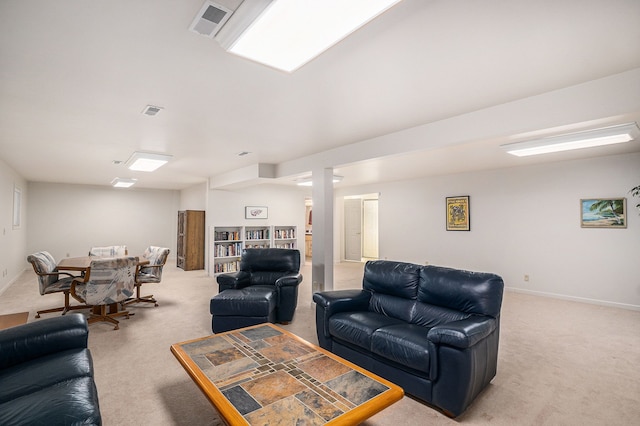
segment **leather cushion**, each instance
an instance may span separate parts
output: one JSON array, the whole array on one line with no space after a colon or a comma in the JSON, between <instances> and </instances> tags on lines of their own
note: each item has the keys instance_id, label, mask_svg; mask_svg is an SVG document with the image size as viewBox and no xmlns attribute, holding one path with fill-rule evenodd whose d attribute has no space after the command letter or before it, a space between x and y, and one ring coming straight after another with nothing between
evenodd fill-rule
<instances>
[{"instance_id":1,"label":"leather cushion","mask_svg":"<svg viewBox=\"0 0 640 426\"><path fill-rule=\"evenodd\" d=\"M276 299L275 290L270 287L251 286L241 289L228 289L221 292L210 300L210 313L213 315L225 315L246 316L265 317L276 308Z\"/></svg>"},{"instance_id":2,"label":"leather cushion","mask_svg":"<svg viewBox=\"0 0 640 426\"><path fill-rule=\"evenodd\" d=\"M0 403L22 397L31 393L39 391L50 386L57 385L63 382L80 377L91 377L93 368L90 354L88 349L71 349L28 361L0 371Z\"/></svg>"},{"instance_id":3,"label":"leather cushion","mask_svg":"<svg viewBox=\"0 0 640 426\"><path fill-rule=\"evenodd\" d=\"M418 300L424 303L431 304L471 314L488 315L494 317L499 316L503 293L503 280L495 274L460 270L443 267L427 265L423 267L420 273L421 277L418 293Z\"/></svg>"},{"instance_id":4,"label":"leather cushion","mask_svg":"<svg viewBox=\"0 0 640 426\"><path fill-rule=\"evenodd\" d=\"M417 291L420 275L421 266L416 264L379 260L381 261L369 261L365 264L363 282L363 288L370 291L389 295L407 299L417 299Z\"/></svg>"},{"instance_id":5,"label":"leather cushion","mask_svg":"<svg viewBox=\"0 0 640 426\"><path fill-rule=\"evenodd\" d=\"M92 377L79 377L50 386L16 399L0 403L0 425L98 425L102 424L100 415L97 391Z\"/></svg>"},{"instance_id":6,"label":"leather cushion","mask_svg":"<svg viewBox=\"0 0 640 426\"><path fill-rule=\"evenodd\" d=\"M329 333L336 338L360 347L371 352L372 338L374 331L382 327L386 326L403 324L403 321L372 312L344 312L335 314L329 318Z\"/></svg>"},{"instance_id":7,"label":"leather cushion","mask_svg":"<svg viewBox=\"0 0 640 426\"><path fill-rule=\"evenodd\" d=\"M373 333L371 343L371 351L376 354L412 369L428 374L430 370L430 359L429 342L427 338L428 328L412 324L402 324L385 326L378 329Z\"/></svg>"}]
</instances>

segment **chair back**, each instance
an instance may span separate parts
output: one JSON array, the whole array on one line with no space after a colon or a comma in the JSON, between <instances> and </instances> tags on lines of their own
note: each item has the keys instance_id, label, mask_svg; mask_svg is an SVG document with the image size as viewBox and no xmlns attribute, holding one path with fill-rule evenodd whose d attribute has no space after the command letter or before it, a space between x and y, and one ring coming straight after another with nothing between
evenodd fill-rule
<instances>
[{"instance_id":1,"label":"chair back","mask_svg":"<svg viewBox=\"0 0 640 426\"><path fill-rule=\"evenodd\" d=\"M245 249L242 254L240 265L240 270L250 273L251 279L251 285L274 285L276 280L286 275L298 274L300 267L300 254L299 250L293 249L269 248L263 248L261 249Z\"/></svg>"},{"instance_id":2,"label":"chair back","mask_svg":"<svg viewBox=\"0 0 640 426\"><path fill-rule=\"evenodd\" d=\"M148 246L143 253L143 257L149 261L149 265L146 265L140 268L139 274L143 276L143 281L148 282L160 282L162 275L163 267L167 260L168 254L170 253L170 249L157 246Z\"/></svg>"},{"instance_id":3,"label":"chair back","mask_svg":"<svg viewBox=\"0 0 640 426\"><path fill-rule=\"evenodd\" d=\"M115 246L92 247L89 252L89 256L112 257L127 256L128 254L127 245L113 245Z\"/></svg>"},{"instance_id":4,"label":"chair back","mask_svg":"<svg viewBox=\"0 0 640 426\"><path fill-rule=\"evenodd\" d=\"M133 295L135 283L135 275L138 259L135 257L123 257L92 260L90 265L89 278L85 285L81 289L81 296L88 305L104 305L119 302L125 300Z\"/></svg>"},{"instance_id":5,"label":"chair back","mask_svg":"<svg viewBox=\"0 0 640 426\"><path fill-rule=\"evenodd\" d=\"M53 284L59 280L59 276L57 273L57 265L55 260L49 252L45 251L41 251L28 256L27 259L31 264L35 272L38 276L39 288L40 294L44 296L46 288Z\"/></svg>"}]
</instances>

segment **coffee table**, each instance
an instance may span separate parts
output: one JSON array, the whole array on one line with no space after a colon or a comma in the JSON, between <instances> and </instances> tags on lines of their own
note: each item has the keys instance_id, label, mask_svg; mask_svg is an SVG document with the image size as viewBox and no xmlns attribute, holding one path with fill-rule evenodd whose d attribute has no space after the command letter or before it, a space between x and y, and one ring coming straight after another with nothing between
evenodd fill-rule
<instances>
[{"instance_id":1,"label":"coffee table","mask_svg":"<svg viewBox=\"0 0 640 426\"><path fill-rule=\"evenodd\" d=\"M401 399L405 393L401 388L271 323L266 323L171 345L171 351L228 424L237 425L271 424L348 425L357 424Z\"/></svg>"}]
</instances>

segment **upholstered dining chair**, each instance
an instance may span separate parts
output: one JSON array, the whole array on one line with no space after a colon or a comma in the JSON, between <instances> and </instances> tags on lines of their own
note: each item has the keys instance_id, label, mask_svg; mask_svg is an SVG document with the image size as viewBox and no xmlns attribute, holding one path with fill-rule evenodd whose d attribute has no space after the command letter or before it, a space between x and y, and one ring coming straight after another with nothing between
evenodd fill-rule
<instances>
[{"instance_id":1,"label":"upholstered dining chair","mask_svg":"<svg viewBox=\"0 0 640 426\"><path fill-rule=\"evenodd\" d=\"M86 304L70 306L70 294L71 282L77 276L64 272L58 272L56 262L53 256L47 250L28 255L27 259L31 264L38 277L39 287L39 291L41 295L56 293L64 293L64 306L55 308L37 311L36 318L40 318L41 314L45 313L60 312L64 315L70 310L85 309L90 308Z\"/></svg>"},{"instance_id":2,"label":"upholstered dining chair","mask_svg":"<svg viewBox=\"0 0 640 426\"><path fill-rule=\"evenodd\" d=\"M113 245L115 246L92 247L89 252L89 256L112 257L128 256L127 245Z\"/></svg>"},{"instance_id":3,"label":"upholstered dining chair","mask_svg":"<svg viewBox=\"0 0 640 426\"><path fill-rule=\"evenodd\" d=\"M135 297L125 302L124 304L136 303L140 302L153 303L157 308L158 304L153 295L141 296L141 288L142 284L151 283L161 283L163 268L167 260L170 249L156 246L148 246L145 250L142 256L150 262L148 264L138 267L138 271L136 273L136 284L135 282L136 293Z\"/></svg>"},{"instance_id":4,"label":"upholstered dining chair","mask_svg":"<svg viewBox=\"0 0 640 426\"><path fill-rule=\"evenodd\" d=\"M84 277L78 277L72 280L70 293L76 299L87 304L92 305L94 310L88 319L89 323L104 321L115 324L114 330L119 329L119 322L116 317L124 316L129 319L129 312L124 310L118 310L120 303L132 296L135 283L135 275L138 262L138 257L129 256L114 258L97 258L90 263L90 267ZM109 306L109 313L106 312Z\"/></svg>"}]
</instances>

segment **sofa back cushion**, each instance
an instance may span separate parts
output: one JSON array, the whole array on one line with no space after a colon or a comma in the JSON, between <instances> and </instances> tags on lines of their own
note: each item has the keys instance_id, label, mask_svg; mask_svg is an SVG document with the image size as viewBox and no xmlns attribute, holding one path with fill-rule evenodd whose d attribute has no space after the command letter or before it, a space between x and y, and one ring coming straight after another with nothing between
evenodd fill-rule
<instances>
[{"instance_id":1,"label":"sofa back cushion","mask_svg":"<svg viewBox=\"0 0 640 426\"><path fill-rule=\"evenodd\" d=\"M363 288L372 293L369 305L370 311L409 322L415 307L418 285L420 277L420 266L415 264L391 261L379 260L365 263L363 281Z\"/></svg>"},{"instance_id":2,"label":"sofa back cushion","mask_svg":"<svg viewBox=\"0 0 640 426\"><path fill-rule=\"evenodd\" d=\"M495 317L499 315L502 301L504 282L499 276L491 273L475 272L429 265L421 267L420 278L421 276L418 292L418 301L467 314L484 315Z\"/></svg>"},{"instance_id":3,"label":"sofa back cushion","mask_svg":"<svg viewBox=\"0 0 640 426\"><path fill-rule=\"evenodd\" d=\"M386 295L415 300L417 297L417 291L420 278L420 266L415 264L391 261L379 260L375 261L369 261L364 265L363 288L372 292Z\"/></svg>"}]
</instances>

